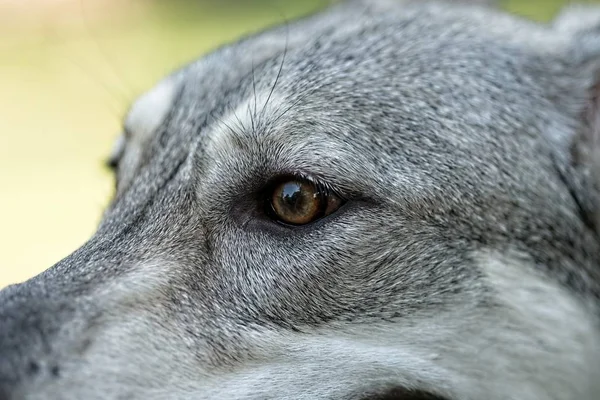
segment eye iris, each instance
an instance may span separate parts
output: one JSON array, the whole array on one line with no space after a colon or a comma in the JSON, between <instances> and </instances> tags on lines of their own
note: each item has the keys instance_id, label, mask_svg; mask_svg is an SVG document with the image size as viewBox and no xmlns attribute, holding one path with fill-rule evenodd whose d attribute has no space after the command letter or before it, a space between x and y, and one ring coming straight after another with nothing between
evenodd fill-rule
<instances>
[{"instance_id":1,"label":"eye iris","mask_svg":"<svg viewBox=\"0 0 600 400\"><path fill-rule=\"evenodd\" d=\"M272 201L273 210L279 219L286 223L299 225L308 223L319 217L322 210L322 196L318 189L310 183L295 181L289 181L279 185L274 191Z\"/></svg>"}]
</instances>

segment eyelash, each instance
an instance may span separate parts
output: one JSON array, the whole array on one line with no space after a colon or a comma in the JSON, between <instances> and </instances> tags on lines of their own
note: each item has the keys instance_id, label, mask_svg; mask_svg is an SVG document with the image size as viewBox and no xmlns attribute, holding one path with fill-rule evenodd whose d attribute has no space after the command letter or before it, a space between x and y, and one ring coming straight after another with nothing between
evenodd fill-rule
<instances>
[{"instance_id":1,"label":"eyelash","mask_svg":"<svg viewBox=\"0 0 600 400\"><path fill-rule=\"evenodd\" d=\"M328 184L313 176L307 175L303 173L282 173L268 180L266 184L262 188L258 194L261 199L266 198L270 192L274 189L281 183L288 180L295 180L308 182L322 190L326 193L335 195L346 202L347 199L334 189L332 185Z\"/></svg>"}]
</instances>

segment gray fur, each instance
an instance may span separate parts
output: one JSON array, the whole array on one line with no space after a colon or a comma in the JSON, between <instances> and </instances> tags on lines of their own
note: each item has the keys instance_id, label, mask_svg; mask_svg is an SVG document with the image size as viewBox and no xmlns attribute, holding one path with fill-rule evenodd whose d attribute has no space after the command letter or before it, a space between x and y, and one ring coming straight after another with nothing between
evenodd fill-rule
<instances>
[{"instance_id":1,"label":"gray fur","mask_svg":"<svg viewBox=\"0 0 600 400\"><path fill-rule=\"evenodd\" d=\"M115 153L119 161L117 191L94 237L70 256L33 279L0 291L0 399L361 399L395 390L419 390L447 399L592 399L600 398L600 116L600 11L579 20L567 11L549 26L518 19L485 5L443 1L348 1L321 13L258 34L226 46L173 73L131 108L124 143ZM348 201L339 211L313 224L293 229L276 224L263 214L258 193L272 177L287 173L307 175L330 185Z\"/></svg>"}]
</instances>

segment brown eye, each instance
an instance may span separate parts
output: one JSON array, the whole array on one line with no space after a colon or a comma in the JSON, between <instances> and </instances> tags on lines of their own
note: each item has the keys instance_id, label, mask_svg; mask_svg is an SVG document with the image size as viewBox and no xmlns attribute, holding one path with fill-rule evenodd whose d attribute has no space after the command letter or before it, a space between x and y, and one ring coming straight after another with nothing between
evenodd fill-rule
<instances>
[{"instance_id":1,"label":"brown eye","mask_svg":"<svg viewBox=\"0 0 600 400\"><path fill-rule=\"evenodd\" d=\"M273 217L278 220L284 223L294 225L302 225L310 223L330 214L338 209L341 205L341 199L324 188L309 181L297 179L292 179L277 184L272 192L270 201L272 210Z\"/></svg>"}]
</instances>

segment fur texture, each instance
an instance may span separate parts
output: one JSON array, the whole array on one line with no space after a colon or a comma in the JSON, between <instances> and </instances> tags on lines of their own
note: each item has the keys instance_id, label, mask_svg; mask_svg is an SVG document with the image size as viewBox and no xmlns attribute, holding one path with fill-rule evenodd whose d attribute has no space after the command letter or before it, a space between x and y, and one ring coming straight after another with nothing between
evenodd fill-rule
<instances>
[{"instance_id":1,"label":"fur texture","mask_svg":"<svg viewBox=\"0 0 600 400\"><path fill-rule=\"evenodd\" d=\"M521 20L478 2L380 1L347 1L315 15L252 36L219 49L167 77L132 107L112 161L117 165L117 192L94 237L70 256L33 279L0 291L0 400L149 399L373 399L396 390L397 398L449 399L592 400L600 398L600 54L600 12L571 8L547 25ZM264 188L275 176L302 175L327 185L347 201L338 211L312 224L293 228L276 223L262 210Z\"/></svg>"}]
</instances>

